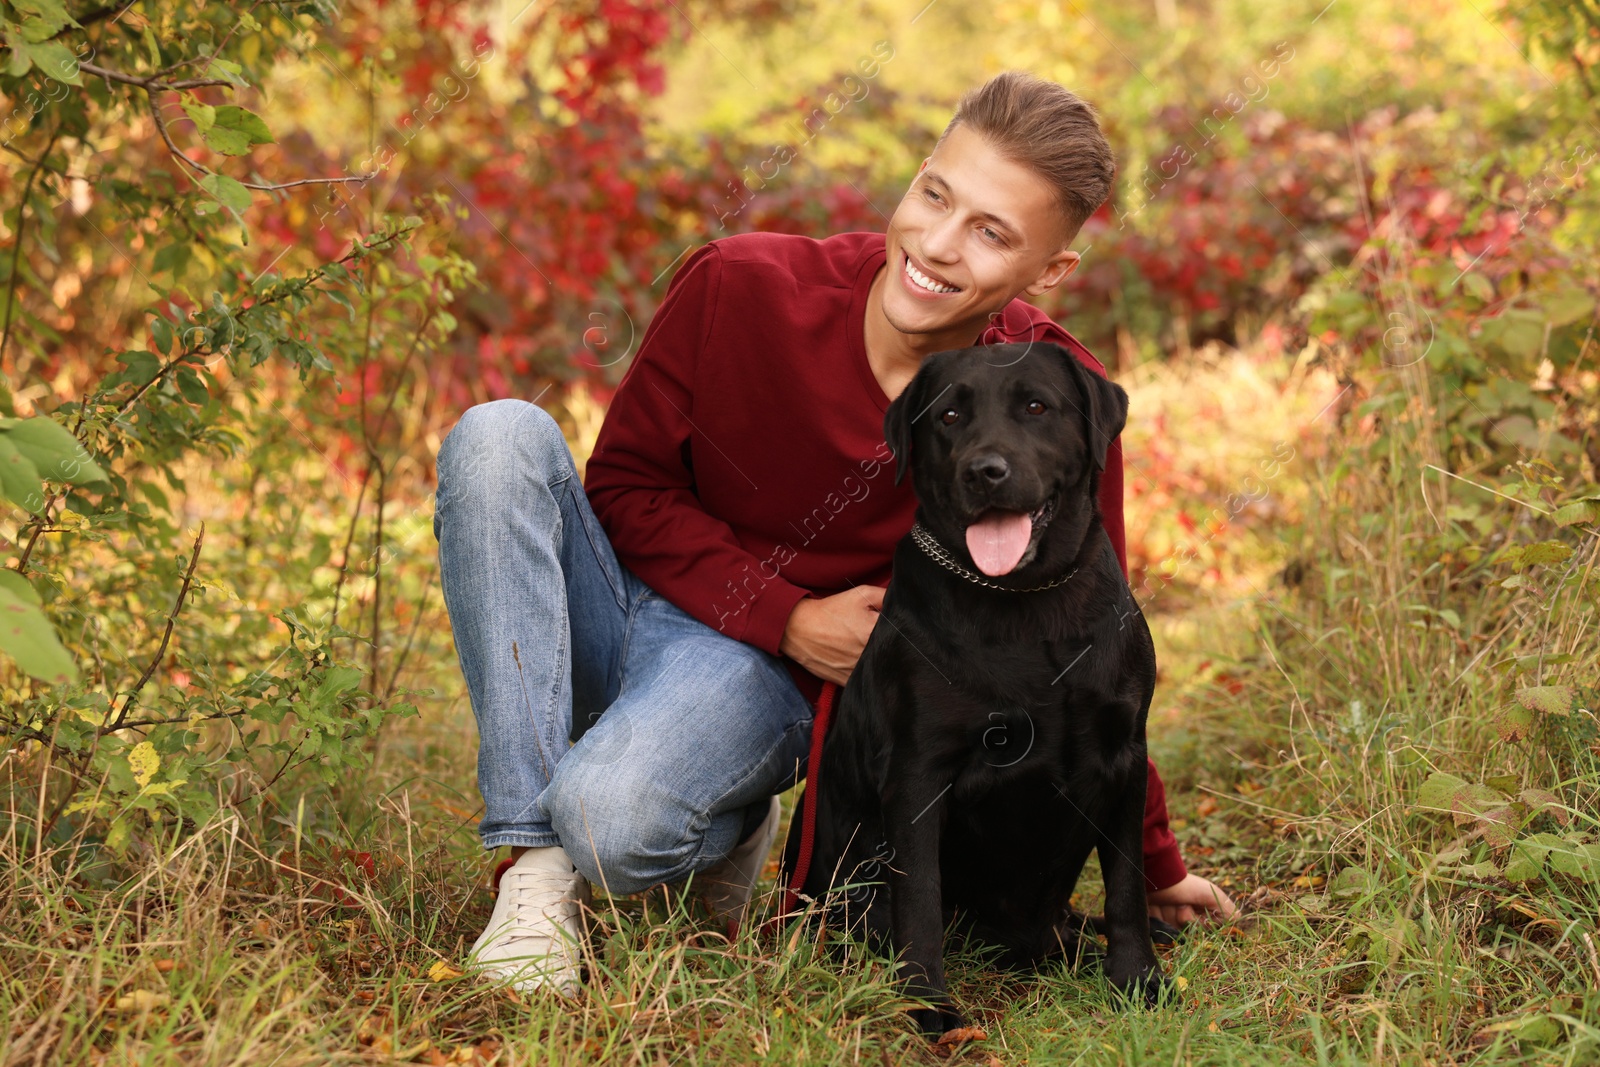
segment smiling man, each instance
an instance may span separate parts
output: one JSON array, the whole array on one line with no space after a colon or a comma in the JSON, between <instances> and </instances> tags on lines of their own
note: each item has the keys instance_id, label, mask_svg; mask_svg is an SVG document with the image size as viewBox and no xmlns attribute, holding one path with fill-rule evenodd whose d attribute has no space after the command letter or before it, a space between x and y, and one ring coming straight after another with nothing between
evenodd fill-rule
<instances>
[{"instance_id":1,"label":"smiling man","mask_svg":"<svg viewBox=\"0 0 1600 1067\"><path fill-rule=\"evenodd\" d=\"M916 505L910 482L894 486L882 430L885 411L931 352L980 344L1046 340L1064 345L1098 375L1105 370L1074 337L1021 298L1041 296L1066 280L1080 260L1067 246L1111 191L1114 162L1091 107L1058 85L1011 71L968 93L882 233L845 233L826 239L744 233L700 247L677 272L609 409L582 485L557 424L535 404L508 399L470 408L439 450L436 518L443 588L479 731L484 847L511 846L512 862L470 962L489 977L571 993L578 985L579 908L592 883L623 894L694 876L711 914L738 923L777 834L778 794L795 783L808 753L813 704L824 680L846 681L876 624L895 546L911 528ZM1145 868L1151 913L1176 922L1235 909L1224 893L1186 870L1168 826L1162 785L1151 766L1145 824ZM1121 442L1112 443L1099 491L1104 524L1124 568Z\"/></svg>"}]
</instances>

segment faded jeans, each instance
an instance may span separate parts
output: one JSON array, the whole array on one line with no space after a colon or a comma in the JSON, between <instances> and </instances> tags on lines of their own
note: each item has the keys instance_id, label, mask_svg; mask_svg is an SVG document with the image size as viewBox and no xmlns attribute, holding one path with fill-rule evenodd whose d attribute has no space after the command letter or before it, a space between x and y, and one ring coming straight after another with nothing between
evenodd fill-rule
<instances>
[{"instance_id":1,"label":"faded jeans","mask_svg":"<svg viewBox=\"0 0 1600 1067\"><path fill-rule=\"evenodd\" d=\"M778 657L717 632L667 601L619 563L589 504L560 428L543 409L527 401L508 399L472 406L439 448L435 518L443 593L479 733L478 782L486 810L479 828L484 847L561 845L585 878L613 893L633 893L705 869L727 854L765 816L770 798L796 782L808 751L813 712Z\"/></svg>"}]
</instances>

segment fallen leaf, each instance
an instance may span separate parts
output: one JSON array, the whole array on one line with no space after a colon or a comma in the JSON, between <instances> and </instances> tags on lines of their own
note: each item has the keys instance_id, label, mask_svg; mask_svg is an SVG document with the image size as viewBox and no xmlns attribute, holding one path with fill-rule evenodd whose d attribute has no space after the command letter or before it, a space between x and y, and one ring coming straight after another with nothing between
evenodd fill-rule
<instances>
[{"instance_id":1,"label":"fallen leaf","mask_svg":"<svg viewBox=\"0 0 1600 1067\"><path fill-rule=\"evenodd\" d=\"M1183 991L1187 989L1189 983L1186 977L1179 975L1174 977L1174 984L1179 991Z\"/></svg>"},{"instance_id":2,"label":"fallen leaf","mask_svg":"<svg viewBox=\"0 0 1600 1067\"><path fill-rule=\"evenodd\" d=\"M462 977L464 972L448 963L441 960L433 963L427 971L427 976L431 981L440 982L451 980Z\"/></svg>"},{"instance_id":3,"label":"fallen leaf","mask_svg":"<svg viewBox=\"0 0 1600 1067\"><path fill-rule=\"evenodd\" d=\"M987 1040L988 1034L980 1027L958 1027L945 1032L935 1044L942 1045L949 1045L963 1042Z\"/></svg>"},{"instance_id":4,"label":"fallen leaf","mask_svg":"<svg viewBox=\"0 0 1600 1067\"><path fill-rule=\"evenodd\" d=\"M175 969L177 965L176 960L168 958L162 958L154 961L154 965L157 971L164 974L169 973Z\"/></svg>"},{"instance_id":5,"label":"fallen leaf","mask_svg":"<svg viewBox=\"0 0 1600 1067\"><path fill-rule=\"evenodd\" d=\"M169 994L138 989L128 994L117 997L114 1006L118 1011L131 1012L145 1012L168 1005L171 999Z\"/></svg>"}]
</instances>

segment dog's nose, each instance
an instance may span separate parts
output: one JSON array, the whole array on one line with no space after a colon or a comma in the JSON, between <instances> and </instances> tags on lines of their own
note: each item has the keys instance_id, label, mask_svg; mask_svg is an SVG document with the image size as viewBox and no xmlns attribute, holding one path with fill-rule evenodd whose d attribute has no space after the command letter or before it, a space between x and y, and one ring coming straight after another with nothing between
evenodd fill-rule
<instances>
[{"instance_id":1,"label":"dog's nose","mask_svg":"<svg viewBox=\"0 0 1600 1067\"><path fill-rule=\"evenodd\" d=\"M985 484L989 486L1000 485L1009 475L1009 465L1003 457L995 454L982 454L969 461L964 472L968 484Z\"/></svg>"}]
</instances>

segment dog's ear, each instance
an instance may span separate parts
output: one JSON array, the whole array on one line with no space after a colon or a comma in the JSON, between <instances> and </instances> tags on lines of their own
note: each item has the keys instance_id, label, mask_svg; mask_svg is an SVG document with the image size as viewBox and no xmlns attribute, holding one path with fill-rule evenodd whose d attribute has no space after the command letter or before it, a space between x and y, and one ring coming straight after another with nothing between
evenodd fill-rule
<instances>
[{"instance_id":1,"label":"dog's ear","mask_svg":"<svg viewBox=\"0 0 1600 1067\"><path fill-rule=\"evenodd\" d=\"M912 443L912 421L924 405L921 399L927 377L927 359L907 386L891 403L886 413L883 426L884 436L896 460L894 484L900 485L909 466Z\"/></svg>"},{"instance_id":2,"label":"dog's ear","mask_svg":"<svg viewBox=\"0 0 1600 1067\"><path fill-rule=\"evenodd\" d=\"M1108 450L1111 442L1116 439L1125 426L1128 408L1128 397L1122 387L1099 375L1082 364L1071 351L1060 345L1054 345L1061 358L1075 376L1084 404L1083 409L1092 459L1097 470L1104 470Z\"/></svg>"}]
</instances>

